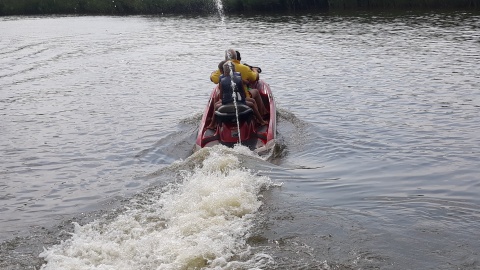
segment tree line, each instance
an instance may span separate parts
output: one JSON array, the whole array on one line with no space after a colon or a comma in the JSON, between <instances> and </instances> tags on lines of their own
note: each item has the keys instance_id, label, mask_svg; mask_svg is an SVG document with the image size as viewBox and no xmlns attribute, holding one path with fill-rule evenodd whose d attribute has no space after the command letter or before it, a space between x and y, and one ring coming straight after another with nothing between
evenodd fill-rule
<instances>
[{"instance_id":1,"label":"tree line","mask_svg":"<svg viewBox=\"0 0 480 270\"><path fill-rule=\"evenodd\" d=\"M115 14L119 15L134 14L187 14L210 13L215 11L215 0L0 0L0 15L67 14ZM312 10L324 11L333 10L378 9L480 9L480 0L223 0L222 3L226 12L234 13L251 12L286 12Z\"/></svg>"}]
</instances>

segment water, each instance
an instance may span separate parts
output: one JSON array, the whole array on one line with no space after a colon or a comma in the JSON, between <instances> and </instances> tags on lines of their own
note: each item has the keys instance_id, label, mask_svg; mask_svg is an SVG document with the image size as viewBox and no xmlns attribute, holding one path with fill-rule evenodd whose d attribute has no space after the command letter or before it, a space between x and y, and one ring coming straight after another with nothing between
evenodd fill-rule
<instances>
[{"instance_id":1,"label":"water","mask_svg":"<svg viewBox=\"0 0 480 270\"><path fill-rule=\"evenodd\" d=\"M478 117L480 109L480 15L458 12L417 14L338 14L238 17L225 16L225 27L220 24L217 17L7 17L0 20L0 244L0 268L8 269L70 269L184 269L190 267L226 269L471 269L479 269L480 202ZM196 130L213 85L208 79L229 46L240 51L245 62L262 67L261 77L271 85L278 108L279 149L266 161L241 147L208 149L192 154ZM225 41L224 31L235 37Z\"/></svg>"},{"instance_id":2,"label":"water","mask_svg":"<svg viewBox=\"0 0 480 270\"><path fill-rule=\"evenodd\" d=\"M225 15L222 0L215 0L215 4L218 14L220 18L222 26L223 25L225 25Z\"/></svg>"},{"instance_id":3,"label":"water","mask_svg":"<svg viewBox=\"0 0 480 270\"><path fill-rule=\"evenodd\" d=\"M238 134L238 144L240 144L242 143L241 138L242 138L240 128L239 116L238 114L237 99L239 98L238 89L235 87L237 87L233 79L234 73L234 66L232 62L230 62L229 65L230 69L231 85L233 91L232 93L233 97L233 101L235 109L236 117L237 130ZM232 57L233 56L229 55L229 59L232 59Z\"/></svg>"},{"instance_id":4,"label":"water","mask_svg":"<svg viewBox=\"0 0 480 270\"><path fill-rule=\"evenodd\" d=\"M180 180L161 189L154 189L150 195L137 197L133 207L107 223L94 222L83 226L76 225L75 236L64 243L40 254L50 262L42 269L67 269L74 265L78 269L90 269L92 265L106 265L112 269L154 269L158 267L165 269L181 269L187 267L200 267L208 265L212 267L229 268L248 264L248 262L232 262L235 258L245 252L245 236L252 225L252 216L262 204L256 194L271 183L268 177L256 176L245 170L240 169L240 160L230 151L220 150L204 151L192 158L201 160L201 166L195 170L184 174ZM182 168L190 160L173 165ZM261 260L269 255L256 254Z\"/></svg>"}]
</instances>

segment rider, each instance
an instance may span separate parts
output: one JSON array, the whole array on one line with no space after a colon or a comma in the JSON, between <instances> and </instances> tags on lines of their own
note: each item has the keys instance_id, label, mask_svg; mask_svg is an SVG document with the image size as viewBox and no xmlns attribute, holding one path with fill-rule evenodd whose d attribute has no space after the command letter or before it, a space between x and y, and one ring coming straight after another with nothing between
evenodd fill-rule
<instances>
[{"instance_id":1,"label":"rider","mask_svg":"<svg viewBox=\"0 0 480 270\"><path fill-rule=\"evenodd\" d=\"M232 63L228 61L223 64L223 76L220 76L219 89L221 100L222 105L230 104L234 102L234 97L236 101L238 103L246 104L246 95L243 89L243 84L242 79L239 73L235 72L235 67Z\"/></svg>"},{"instance_id":2,"label":"rider","mask_svg":"<svg viewBox=\"0 0 480 270\"><path fill-rule=\"evenodd\" d=\"M258 107L259 112L264 116L267 112L265 106L261 97L257 89L248 89L247 84L253 84L258 81L259 77L259 72L258 74L257 68L251 68L245 65L240 63L237 53L234 49L228 49L225 53L225 60L233 62L235 66L235 70L241 74L242 79L244 82L244 89L247 97L252 97L255 101ZM221 73L220 69L219 69L211 73L210 80L215 84L219 83Z\"/></svg>"},{"instance_id":3,"label":"rider","mask_svg":"<svg viewBox=\"0 0 480 270\"><path fill-rule=\"evenodd\" d=\"M259 75L257 71L255 69L251 69L247 66L240 63L240 62L237 58L237 54L235 50L233 49L229 49L225 51L225 60L234 62L235 67L236 71L240 73L241 73L242 79L248 81L249 83L253 83L257 81L259 79ZM220 70L213 71L210 77L210 80L216 84L219 83L219 78L221 74Z\"/></svg>"},{"instance_id":4,"label":"rider","mask_svg":"<svg viewBox=\"0 0 480 270\"><path fill-rule=\"evenodd\" d=\"M219 64L219 68L223 74L219 78L219 100L214 104L216 111L220 106L234 102L234 97L236 102L248 105L249 107L253 109L255 117L260 125L266 125L269 123L262 119L261 115L258 110L257 106L254 100L250 98L246 97L244 90L243 82L240 73L235 72L236 66L230 61L223 61ZM214 115L210 124L207 128L214 129L216 125Z\"/></svg>"}]
</instances>

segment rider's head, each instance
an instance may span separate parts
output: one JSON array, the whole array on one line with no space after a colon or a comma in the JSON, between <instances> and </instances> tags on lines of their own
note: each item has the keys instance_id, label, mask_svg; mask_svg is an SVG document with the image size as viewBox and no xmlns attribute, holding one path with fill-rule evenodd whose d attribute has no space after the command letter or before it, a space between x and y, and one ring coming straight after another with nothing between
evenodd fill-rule
<instances>
[{"instance_id":1,"label":"rider's head","mask_svg":"<svg viewBox=\"0 0 480 270\"><path fill-rule=\"evenodd\" d=\"M228 61L224 60L222 61L218 64L218 68L222 75L224 73L223 66L223 65Z\"/></svg>"},{"instance_id":2,"label":"rider's head","mask_svg":"<svg viewBox=\"0 0 480 270\"><path fill-rule=\"evenodd\" d=\"M239 51L236 51L236 57L238 58L235 58L239 61L241 61L241 56Z\"/></svg>"},{"instance_id":3,"label":"rider's head","mask_svg":"<svg viewBox=\"0 0 480 270\"><path fill-rule=\"evenodd\" d=\"M229 49L225 51L225 60L237 60L237 54L235 50L233 49Z\"/></svg>"}]
</instances>

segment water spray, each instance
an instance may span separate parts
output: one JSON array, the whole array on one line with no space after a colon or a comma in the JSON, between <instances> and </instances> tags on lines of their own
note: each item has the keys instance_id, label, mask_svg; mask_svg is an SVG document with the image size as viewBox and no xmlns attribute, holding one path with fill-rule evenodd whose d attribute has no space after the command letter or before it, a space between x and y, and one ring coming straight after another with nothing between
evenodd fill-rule
<instances>
[{"instance_id":1,"label":"water spray","mask_svg":"<svg viewBox=\"0 0 480 270\"><path fill-rule=\"evenodd\" d=\"M232 61L228 61L230 69L231 86L233 91L232 95L234 96L233 100L235 109L236 117L237 128L238 134L238 143L241 144L241 133L240 129L239 116L237 103L237 99L239 96L239 94L237 90L237 86L233 79L234 73L234 65ZM232 59L232 56L230 51L228 50L227 52L229 60L230 59Z\"/></svg>"},{"instance_id":2,"label":"water spray","mask_svg":"<svg viewBox=\"0 0 480 270\"><path fill-rule=\"evenodd\" d=\"M215 0L216 7L221 20L221 24L224 25L225 25L225 18L223 6L222 0Z\"/></svg>"}]
</instances>

